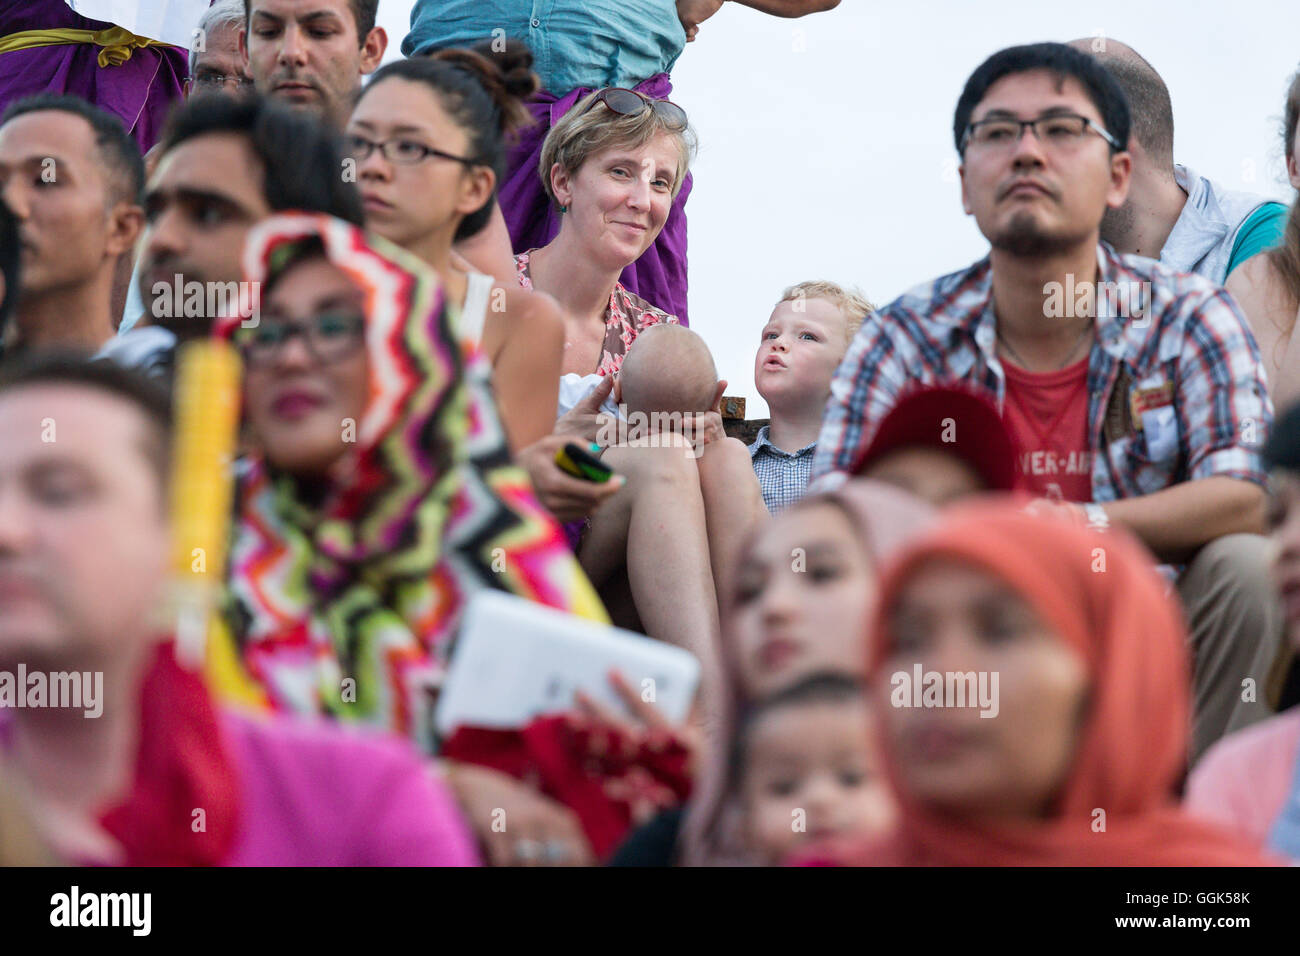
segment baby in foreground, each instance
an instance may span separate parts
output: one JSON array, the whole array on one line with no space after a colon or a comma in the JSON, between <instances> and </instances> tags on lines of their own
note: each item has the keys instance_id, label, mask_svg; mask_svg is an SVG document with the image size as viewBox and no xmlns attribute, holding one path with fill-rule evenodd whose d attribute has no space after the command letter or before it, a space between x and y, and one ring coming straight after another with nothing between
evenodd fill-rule
<instances>
[{"instance_id":1,"label":"baby in foreground","mask_svg":"<svg viewBox=\"0 0 1300 956\"><path fill-rule=\"evenodd\" d=\"M758 702L743 718L732 756L738 775L743 814L744 840L762 865L779 865L801 850L824 841L882 836L893 826L897 810L881 771L874 738L874 725L861 687L854 677L833 673L815 674Z\"/></svg>"}]
</instances>

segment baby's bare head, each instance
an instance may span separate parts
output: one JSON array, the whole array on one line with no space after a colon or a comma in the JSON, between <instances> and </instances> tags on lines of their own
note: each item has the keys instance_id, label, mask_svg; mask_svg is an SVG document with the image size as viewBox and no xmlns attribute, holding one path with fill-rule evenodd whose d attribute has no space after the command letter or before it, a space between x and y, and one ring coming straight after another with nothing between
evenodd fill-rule
<instances>
[{"instance_id":1,"label":"baby's bare head","mask_svg":"<svg viewBox=\"0 0 1300 956\"><path fill-rule=\"evenodd\" d=\"M717 370L708 347L697 333L675 323L651 326L640 333L627 353L618 376L619 402L626 406L628 412L655 413L702 413L710 410L716 399L715 394L718 383Z\"/></svg>"}]
</instances>

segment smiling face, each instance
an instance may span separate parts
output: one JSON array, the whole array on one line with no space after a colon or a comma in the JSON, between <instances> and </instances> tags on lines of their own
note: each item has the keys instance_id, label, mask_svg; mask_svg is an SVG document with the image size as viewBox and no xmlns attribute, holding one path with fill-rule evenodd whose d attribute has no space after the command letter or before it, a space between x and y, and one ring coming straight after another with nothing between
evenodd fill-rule
<instances>
[{"instance_id":1,"label":"smiling face","mask_svg":"<svg viewBox=\"0 0 1300 956\"><path fill-rule=\"evenodd\" d=\"M777 865L806 845L833 838L864 837L886 832L896 816L895 804L878 767L871 721L864 701L850 702L810 702L782 707L758 718L750 730L741 789L749 844L770 865Z\"/></svg>"},{"instance_id":2,"label":"smiling face","mask_svg":"<svg viewBox=\"0 0 1300 956\"><path fill-rule=\"evenodd\" d=\"M790 509L772 518L743 558L737 572L734 599L728 621L728 636L733 643L741 694L745 698L759 697L819 670L834 670L852 674L864 671L866 622L875 599L874 569L847 514L834 504L822 503Z\"/></svg>"},{"instance_id":3,"label":"smiling face","mask_svg":"<svg viewBox=\"0 0 1300 956\"><path fill-rule=\"evenodd\" d=\"M1027 128L1016 144L967 144L960 170L963 206L995 249L1022 256L1042 256L1096 242L1104 211L1124 204L1132 162L1127 152L1112 155L1107 141L1091 130L1073 144L1040 139ZM971 113L971 122L997 118L1029 120L1060 113L1079 114L1104 129L1102 118L1081 84L1072 77L1059 78L1044 69L1008 75L994 83Z\"/></svg>"},{"instance_id":4,"label":"smiling face","mask_svg":"<svg viewBox=\"0 0 1300 956\"><path fill-rule=\"evenodd\" d=\"M248 69L259 91L295 106L315 112L337 128L343 125L361 84L361 76L373 72L381 62L386 43L385 31L375 27L363 42L357 37L357 28L349 0L251 0L247 31L242 33L240 43L248 62Z\"/></svg>"},{"instance_id":5,"label":"smiling face","mask_svg":"<svg viewBox=\"0 0 1300 956\"><path fill-rule=\"evenodd\" d=\"M319 255L296 262L281 274L266 294L258 327L248 332L262 342L272 340L279 344L259 346L262 355L248 355L248 339L242 339L246 352L245 409L255 439L272 465L297 476L316 479L329 478L330 469L352 446L368 394L367 352L362 336L364 310L361 291L343 272ZM287 323L300 326L317 325L316 344L309 348L302 335L278 336Z\"/></svg>"},{"instance_id":6,"label":"smiling face","mask_svg":"<svg viewBox=\"0 0 1300 956\"><path fill-rule=\"evenodd\" d=\"M918 663L924 672L997 674L997 713L983 718L980 706L886 707L884 732L904 787L915 800L935 810L967 818L1034 818L1050 813L1050 802L1064 781L1074 756L1088 684L1086 664L1019 594L992 575L965 562L936 558L920 566L903 586L891 612L892 651L882 665L873 691L889 701L897 673L912 676Z\"/></svg>"},{"instance_id":7,"label":"smiling face","mask_svg":"<svg viewBox=\"0 0 1300 956\"><path fill-rule=\"evenodd\" d=\"M149 633L143 626L161 595L169 553L169 535L158 468L149 458L150 425L141 410L126 399L89 385L51 382L14 387L0 395L0 441L6 452L0 459L0 669L11 671L20 660L32 668L60 669L59 664L75 660L77 669L85 669L96 658L126 653L129 638L143 639Z\"/></svg>"},{"instance_id":8,"label":"smiling face","mask_svg":"<svg viewBox=\"0 0 1300 956\"><path fill-rule=\"evenodd\" d=\"M761 334L761 343L755 359L754 376L758 393L771 405L789 406L814 405L823 408L829 396L830 382L847 349L847 319L838 307L824 298L808 298L778 303Z\"/></svg>"},{"instance_id":9,"label":"smiling face","mask_svg":"<svg viewBox=\"0 0 1300 956\"><path fill-rule=\"evenodd\" d=\"M496 176L488 166L470 166L431 154L413 165L391 163L376 147L366 159L357 159L358 186L364 203L367 228L410 250L432 239L450 245L460 219L482 207L492 194ZM374 143L396 139L414 154L421 146L468 158L471 144L466 131L450 118L435 92L427 84L396 77L387 79L367 90L348 123L349 144L356 138ZM418 203L408 201L411 196L423 197Z\"/></svg>"},{"instance_id":10,"label":"smiling face","mask_svg":"<svg viewBox=\"0 0 1300 956\"><path fill-rule=\"evenodd\" d=\"M663 227L671 207L680 154L676 139L669 133L659 133L643 146L632 148L611 148L591 155L573 175L557 164L552 169L552 187L559 204L569 207L560 228L574 230L593 259L607 268L620 270L638 259L653 242Z\"/></svg>"}]
</instances>

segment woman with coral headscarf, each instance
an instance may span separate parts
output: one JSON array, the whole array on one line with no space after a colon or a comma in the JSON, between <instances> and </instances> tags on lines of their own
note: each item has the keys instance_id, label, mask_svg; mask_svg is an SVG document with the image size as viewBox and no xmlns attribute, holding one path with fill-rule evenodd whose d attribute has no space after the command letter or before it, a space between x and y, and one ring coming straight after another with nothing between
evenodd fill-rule
<instances>
[{"instance_id":1,"label":"woman with coral headscarf","mask_svg":"<svg viewBox=\"0 0 1300 956\"><path fill-rule=\"evenodd\" d=\"M942 524L904 550L882 580L868 675L878 712L886 770L900 806L900 827L887 839L833 848L807 861L877 865L1262 865L1271 861L1223 831L1189 818L1175 804L1174 789L1185 764L1188 738L1188 665L1183 624L1144 551L1122 531L1099 534L1057 517L1029 515L1011 503L980 502L953 509ZM946 675L975 673L978 691L962 705Z\"/></svg>"}]
</instances>

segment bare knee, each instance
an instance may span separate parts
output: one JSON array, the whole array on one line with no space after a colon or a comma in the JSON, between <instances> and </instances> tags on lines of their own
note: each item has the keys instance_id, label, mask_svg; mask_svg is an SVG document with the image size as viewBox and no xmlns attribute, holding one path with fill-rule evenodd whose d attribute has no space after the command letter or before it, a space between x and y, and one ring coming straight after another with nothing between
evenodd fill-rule
<instances>
[{"instance_id":1,"label":"bare knee","mask_svg":"<svg viewBox=\"0 0 1300 956\"><path fill-rule=\"evenodd\" d=\"M716 490L730 496L740 494L757 495L761 502L761 488L753 468L752 457L748 447L737 438L728 437L709 444L704 449L699 461L700 484L708 491Z\"/></svg>"},{"instance_id":2,"label":"bare knee","mask_svg":"<svg viewBox=\"0 0 1300 956\"><path fill-rule=\"evenodd\" d=\"M753 472L752 459L748 446L735 437L726 437L706 445L700 458L709 468L731 472Z\"/></svg>"},{"instance_id":3,"label":"bare knee","mask_svg":"<svg viewBox=\"0 0 1300 956\"><path fill-rule=\"evenodd\" d=\"M676 435L656 435L653 440L638 441L610 449L606 457L615 468L628 474L630 485L665 484L699 488L699 473L690 443Z\"/></svg>"}]
</instances>

